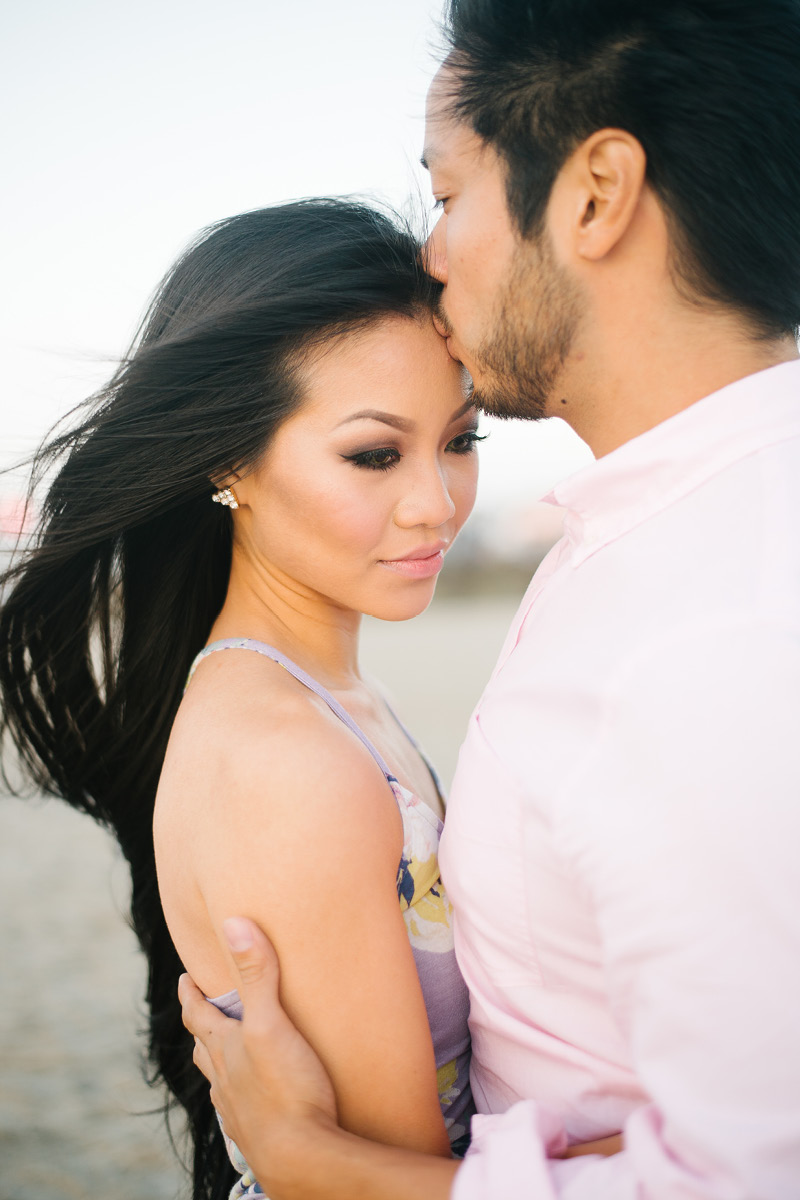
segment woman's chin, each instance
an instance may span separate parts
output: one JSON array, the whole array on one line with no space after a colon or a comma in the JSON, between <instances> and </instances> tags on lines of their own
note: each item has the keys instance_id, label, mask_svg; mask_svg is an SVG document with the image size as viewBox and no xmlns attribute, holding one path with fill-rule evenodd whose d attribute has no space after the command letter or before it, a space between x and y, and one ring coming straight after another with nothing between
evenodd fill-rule
<instances>
[{"instance_id":1,"label":"woman's chin","mask_svg":"<svg viewBox=\"0 0 800 1200\"><path fill-rule=\"evenodd\" d=\"M424 581L426 586L420 584L415 588L409 588L405 595L400 595L377 602L368 609L365 614L380 620L391 622L400 622L409 620L422 614L429 606L434 596L436 580Z\"/></svg>"}]
</instances>

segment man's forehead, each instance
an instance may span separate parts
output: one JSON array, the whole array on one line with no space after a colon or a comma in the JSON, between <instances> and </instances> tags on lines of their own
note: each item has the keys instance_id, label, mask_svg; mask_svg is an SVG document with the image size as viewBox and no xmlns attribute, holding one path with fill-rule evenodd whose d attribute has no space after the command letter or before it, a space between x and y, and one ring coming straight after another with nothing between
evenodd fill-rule
<instances>
[{"instance_id":1,"label":"man's forehead","mask_svg":"<svg viewBox=\"0 0 800 1200\"><path fill-rule=\"evenodd\" d=\"M438 70L432 80L428 90L426 101L426 122L438 124L454 121L454 103L457 92L457 78L455 72L445 62Z\"/></svg>"},{"instance_id":2,"label":"man's forehead","mask_svg":"<svg viewBox=\"0 0 800 1200\"><path fill-rule=\"evenodd\" d=\"M429 88L426 107L425 144L421 160L423 166L430 170L452 165L457 160L467 157L474 159L481 155L487 146L474 131L468 121L459 118L454 105L457 89L457 75L445 62L434 77Z\"/></svg>"},{"instance_id":3,"label":"man's forehead","mask_svg":"<svg viewBox=\"0 0 800 1200\"><path fill-rule=\"evenodd\" d=\"M478 136L466 122L457 121L451 117L446 119L426 121L425 142L421 159L422 166L428 170L433 171L479 164L490 147Z\"/></svg>"}]
</instances>

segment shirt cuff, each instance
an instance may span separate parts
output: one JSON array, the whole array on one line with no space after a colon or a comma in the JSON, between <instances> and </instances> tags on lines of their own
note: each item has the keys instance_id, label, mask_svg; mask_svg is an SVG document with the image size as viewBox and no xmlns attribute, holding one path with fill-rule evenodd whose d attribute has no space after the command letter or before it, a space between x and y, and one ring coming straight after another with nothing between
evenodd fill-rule
<instances>
[{"instance_id":1,"label":"shirt cuff","mask_svg":"<svg viewBox=\"0 0 800 1200\"><path fill-rule=\"evenodd\" d=\"M473 1116L471 1125L472 1137L470 1148L456 1175L450 1200L508 1200L512 1196L521 1200L546 1200L556 1194L551 1167L555 1165L550 1156L563 1152L567 1146L567 1136L560 1120L532 1100L523 1100L501 1114Z\"/></svg>"}]
</instances>

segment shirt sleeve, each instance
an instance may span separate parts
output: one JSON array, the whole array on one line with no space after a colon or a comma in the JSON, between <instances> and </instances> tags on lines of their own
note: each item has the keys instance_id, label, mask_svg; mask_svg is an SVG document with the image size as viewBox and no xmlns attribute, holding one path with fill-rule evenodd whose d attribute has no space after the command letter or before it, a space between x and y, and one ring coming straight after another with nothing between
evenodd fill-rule
<instances>
[{"instance_id":1,"label":"shirt sleeve","mask_svg":"<svg viewBox=\"0 0 800 1200\"><path fill-rule=\"evenodd\" d=\"M732 622L677 632L621 666L605 697L603 725L553 805L559 850L594 911L606 966L609 1004L626 1040L635 1070L652 1100L634 1112L624 1129L625 1151L613 1157L547 1161L536 1104L525 1100L502 1115L478 1118L474 1145L456 1176L452 1200L717 1200L796 1200L800 1186L800 827L800 637L791 627Z\"/></svg>"}]
</instances>

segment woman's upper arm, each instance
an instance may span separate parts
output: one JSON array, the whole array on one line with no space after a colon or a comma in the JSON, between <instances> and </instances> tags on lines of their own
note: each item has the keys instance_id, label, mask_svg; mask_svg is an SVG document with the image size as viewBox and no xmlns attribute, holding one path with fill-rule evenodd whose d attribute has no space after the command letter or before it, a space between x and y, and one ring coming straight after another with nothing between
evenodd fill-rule
<instances>
[{"instance_id":1,"label":"woman's upper arm","mask_svg":"<svg viewBox=\"0 0 800 1200\"><path fill-rule=\"evenodd\" d=\"M311 728L287 722L254 740L229 762L227 799L211 802L197 849L197 881L217 937L226 916L247 915L259 923L272 939L281 961L282 999L289 1014L320 1055L333 1080L342 1125L371 1139L434 1153L450 1153L438 1098L435 1063L426 1011L396 889L396 874L403 843L402 823L392 791L375 763L349 735L325 718L312 713Z\"/></svg>"}]
</instances>

